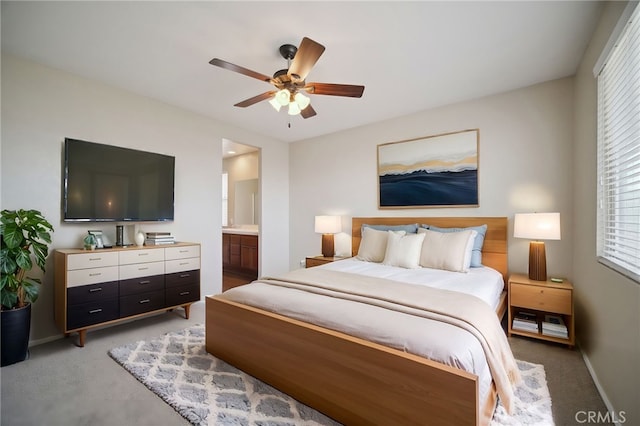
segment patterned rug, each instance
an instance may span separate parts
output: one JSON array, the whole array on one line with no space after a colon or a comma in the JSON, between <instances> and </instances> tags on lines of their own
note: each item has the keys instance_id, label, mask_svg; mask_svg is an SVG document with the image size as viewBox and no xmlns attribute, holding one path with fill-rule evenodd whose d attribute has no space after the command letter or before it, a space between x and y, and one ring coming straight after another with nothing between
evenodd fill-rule
<instances>
[{"instance_id":1,"label":"patterned rug","mask_svg":"<svg viewBox=\"0 0 640 426\"><path fill-rule=\"evenodd\" d=\"M205 326L197 325L180 331L167 334L151 341L142 341L112 349L108 354L149 389L161 398L192 424L197 426L244 425L295 426L340 425L331 419L207 353L205 349ZM543 366L522 361L517 361L523 377L523 383L516 391L516 408L514 416L509 416L499 402L491 426L537 425L542 426L553 425L551 402Z\"/></svg>"}]
</instances>

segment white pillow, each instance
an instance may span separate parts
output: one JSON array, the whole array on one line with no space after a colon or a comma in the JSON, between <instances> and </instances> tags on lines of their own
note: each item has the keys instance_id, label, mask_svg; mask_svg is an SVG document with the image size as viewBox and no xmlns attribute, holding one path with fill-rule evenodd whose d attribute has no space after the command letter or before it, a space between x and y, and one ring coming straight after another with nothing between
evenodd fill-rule
<instances>
[{"instance_id":1,"label":"white pillow","mask_svg":"<svg viewBox=\"0 0 640 426\"><path fill-rule=\"evenodd\" d=\"M386 265L395 266L412 269L419 268L419 264L422 246L426 234L410 234L402 235L388 230L388 240L384 259L382 263Z\"/></svg>"},{"instance_id":2,"label":"white pillow","mask_svg":"<svg viewBox=\"0 0 640 426\"><path fill-rule=\"evenodd\" d=\"M447 270L457 272L468 272L470 265L473 246L477 232L474 230L467 230L456 232L445 233L432 231L422 228L417 233L425 235L419 263L422 267Z\"/></svg>"},{"instance_id":3,"label":"white pillow","mask_svg":"<svg viewBox=\"0 0 640 426\"><path fill-rule=\"evenodd\" d=\"M388 237L388 232L393 232L401 235L405 235L406 231L386 231L376 230L365 226L362 230L362 237L358 251L358 255L356 257L360 260L374 262L382 262L385 256Z\"/></svg>"}]
</instances>

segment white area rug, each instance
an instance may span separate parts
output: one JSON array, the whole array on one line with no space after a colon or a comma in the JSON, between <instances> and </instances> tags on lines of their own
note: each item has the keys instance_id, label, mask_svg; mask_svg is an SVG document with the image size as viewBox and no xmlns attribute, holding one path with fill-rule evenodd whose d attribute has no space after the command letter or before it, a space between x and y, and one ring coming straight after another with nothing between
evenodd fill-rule
<instances>
[{"instance_id":1,"label":"white area rug","mask_svg":"<svg viewBox=\"0 0 640 426\"><path fill-rule=\"evenodd\" d=\"M205 326L198 325L176 332L170 333L150 341L141 341L109 350L109 355L148 388L172 407L193 425L293 426L339 425L335 421L207 353L205 349ZM551 402L542 365L517 361L523 377L523 383L516 391L516 408L514 416L508 416L499 402L491 426L532 425L542 426L553 425Z\"/></svg>"}]
</instances>

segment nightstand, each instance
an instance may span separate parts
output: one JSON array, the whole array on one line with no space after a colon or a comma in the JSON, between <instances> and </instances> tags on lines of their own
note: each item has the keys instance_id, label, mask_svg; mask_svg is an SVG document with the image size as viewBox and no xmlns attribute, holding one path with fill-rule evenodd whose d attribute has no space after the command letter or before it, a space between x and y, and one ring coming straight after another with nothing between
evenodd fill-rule
<instances>
[{"instance_id":1,"label":"nightstand","mask_svg":"<svg viewBox=\"0 0 640 426\"><path fill-rule=\"evenodd\" d=\"M345 259L342 257L338 257L332 256L334 257L316 256L309 256L311 257L306 257L305 264L307 269L308 268L313 267L340 260Z\"/></svg>"},{"instance_id":2,"label":"nightstand","mask_svg":"<svg viewBox=\"0 0 640 426\"><path fill-rule=\"evenodd\" d=\"M514 274L509 277L508 286L508 336L517 335L566 344L571 348L575 345L573 298L573 285L566 280L560 283L549 280L545 281L535 281L522 274ZM566 326L568 334L568 338L554 336L553 326L544 325L545 315L553 315L561 318ZM525 317L530 313L533 321L535 321L535 326ZM528 321L534 329L527 329ZM513 323L516 316L520 319Z\"/></svg>"}]
</instances>

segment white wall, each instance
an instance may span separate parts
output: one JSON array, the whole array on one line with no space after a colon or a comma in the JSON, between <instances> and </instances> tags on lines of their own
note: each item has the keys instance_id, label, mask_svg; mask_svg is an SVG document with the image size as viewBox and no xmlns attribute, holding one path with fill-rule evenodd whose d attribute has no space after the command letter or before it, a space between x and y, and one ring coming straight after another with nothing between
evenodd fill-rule
<instances>
[{"instance_id":1,"label":"white wall","mask_svg":"<svg viewBox=\"0 0 640 426\"><path fill-rule=\"evenodd\" d=\"M574 161L575 165L574 182L574 204L576 208L574 219L574 248L573 252L576 320L577 335L580 347L600 386L611 410L625 412L626 424L640 425L640 364L640 285L597 262L596 257L597 189L597 82L593 74L593 68L603 49L627 2L606 2L603 15L580 65L575 81L575 94L576 115Z\"/></svg>"},{"instance_id":2,"label":"white wall","mask_svg":"<svg viewBox=\"0 0 640 426\"><path fill-rule=\"evenodd\" d=\"M573 83L570 77L476 100L443 107L293 144L290 157L291 183L291 266L296 268L305 256L320 254L321 237L313 232L314 215L335 214L343 216L343 230L348 235L351 231L351 216L507 216L510 221L510 235L512 235L512 219L515 212L556 211L561 213L562 241L547 241L548 272L553 276L571 277L572 247L572 157ZM379 210L377 206L377 144L475 128L479 128L479 208L448 208ZM509 263L511 271L527 271L528 241L509 236ZM338 240L350 240L344 234Z\"/></svg>"},{"instance_id":3,"label":"white wall","mask_svg":"<svg viewBox=\"0 0 640 426\"><path fill-rule=\"evenodd\" d=\"M268 251L262 250L261 265L266 273L280 273L288 270L288 215L281 212L288 211L288 145L187 111L15 57L2 54L2 144L1 149L2 209L39 209L55 227L51 249L81 247L81 241L88 228L102 228L114 241L115 225L69 224L61 223L62 151L64 137L71 137L176 156L175 197L175 221L167 224L142 224L142 230L168 230L180 240L202 243L202 295L211 294L221 291L221 197L222 139L226 138L262 148L262 222L266 229L261 238L261 244L274 248ZM54 324L54 307L53 260L51 255L40 298L33 306L31 341L41 341L60 335Z\"/></svg>"}]
</instances>

